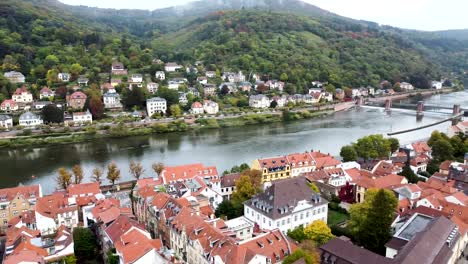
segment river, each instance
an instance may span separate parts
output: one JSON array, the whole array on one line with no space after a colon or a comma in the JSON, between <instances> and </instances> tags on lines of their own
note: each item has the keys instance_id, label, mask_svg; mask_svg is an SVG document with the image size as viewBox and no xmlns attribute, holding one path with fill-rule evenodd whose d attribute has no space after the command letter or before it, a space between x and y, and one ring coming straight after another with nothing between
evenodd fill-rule
<instances>
[{"instance_id":1,"label":"river","mask_svg":"<svg viewBox=\"0 0 468 264\"><path fill-rule=\"evenodd\" d=\"M59 167L71 168L75 164L81 164L85 172L85 181L89 181L93 167L105 167L110 161L115 161L121 170L122 181L131 179L128 170L129 160L141 161L145 169L144 177L155 176L150 166L154 162L162 162L167 165L178 165L198 162L217 166L219 173L233 166L245 162L249 164L256 158L273 156L309 150L319 150L335 155L339 154L341 146L348 144L365 135L401 130L415 127L445 119L447 115L436 113L426 113L423 120L416 122L415 111L401 110L394 110L390 113L385 113L382 108L364 108L337 113L323 118L271 124L167 134L117 139L106 139L85 143L10 150L6 149L0 150L0 188L16 186L21 183L26 184L41 183L44 193L50 193L56 188L55 175ZM449 94L432 96L425 99L425 103L451 106L455 103L468 107L468 91ZM435 128L446 133L449 122L435 127L397 136L404 143L427 139Z\"/></svg>"}]
</instances>

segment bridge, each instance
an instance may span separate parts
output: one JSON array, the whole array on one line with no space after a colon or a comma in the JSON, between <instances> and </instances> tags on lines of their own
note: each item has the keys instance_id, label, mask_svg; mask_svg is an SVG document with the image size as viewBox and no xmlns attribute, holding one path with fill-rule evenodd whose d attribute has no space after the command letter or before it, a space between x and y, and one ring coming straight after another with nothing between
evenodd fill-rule
<instances>
[{"instance_id":1,"label":"bridge","mask_svg":"<svg viewBox=\"0 0 468 264\"><path fill-rule=\"evenodd\" d=\"M423 118L425 112L435 112L442 113L450 115L450 117L443 120L439 121L426 125L410 129L387 133L388 136L390 136L407 133L427 128L451 121L453 126L460 122L463 116L468 116L468 109L461 108L459 104L456 104L451 107L439 105L434 105L426 104L422 101L420 101L416 104L404 103L393 103L391 99L387 99L382 102L375 101L371 102L366 102L365 105L369 106L385 108L385 111L390 111L394 108L410 110L416 110L416 119L419 120ZM363 106L364 102L362 98L357 100L357 106Z\"/></svg>"}]
</instances>

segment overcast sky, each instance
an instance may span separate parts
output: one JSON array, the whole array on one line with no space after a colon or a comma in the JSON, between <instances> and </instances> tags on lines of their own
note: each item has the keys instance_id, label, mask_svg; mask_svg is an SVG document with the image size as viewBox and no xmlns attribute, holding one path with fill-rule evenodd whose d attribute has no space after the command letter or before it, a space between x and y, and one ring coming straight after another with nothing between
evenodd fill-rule
<instances>
[{"instance_id":1,"label":"overcast sky","mask_svg":"<svg viewBox=\"0 0 468 264\"><path fill-rule=\"evenodd\" d=\"M377 22L383 24L412 29L427 30L468 29L468 0L305 0L305 1L343 16ZM182 4L193 1L192 0L99 0L59 0L68 4L94 6L106 8L129 9L135 8L142 9L155 9Z\"/></svg>"}]
</instances>

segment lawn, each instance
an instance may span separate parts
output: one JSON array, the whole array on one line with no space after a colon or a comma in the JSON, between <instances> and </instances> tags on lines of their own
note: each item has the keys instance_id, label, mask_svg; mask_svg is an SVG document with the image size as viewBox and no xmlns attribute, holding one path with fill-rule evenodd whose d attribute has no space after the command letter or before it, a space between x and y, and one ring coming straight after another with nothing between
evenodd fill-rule
<instances>
[{"instance_id":1,"label":"lawn","mask_svg":"<svg viewBox=\"0 0 468 264\"><path fill-rule=\"evenodd\" d=\"M328 212L328 220L327 222L329 226L333 226L346 221L349 219L349 215L336 211L329 209Z\"/></svg>"}]
</instances>

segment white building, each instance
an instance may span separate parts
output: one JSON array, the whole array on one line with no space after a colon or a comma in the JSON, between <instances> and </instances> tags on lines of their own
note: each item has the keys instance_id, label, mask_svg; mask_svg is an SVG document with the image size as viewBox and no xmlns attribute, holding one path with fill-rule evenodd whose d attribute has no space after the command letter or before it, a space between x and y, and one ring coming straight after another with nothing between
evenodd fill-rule
<instances>
[{"instance_id":1,"label":"white building","mask_svg":"<svg viewBox=\"0 0 468 264\"><path fill-rule=\"evenodd\" d=\"M9 82L14 84L17 83L24 83L25 81L25 77L22 73L14 71L9 71L11 72L6 72L4 73L4 77L9 80Z\"/></svg>"},{"instance_id":2,"label":"white building","mask_svg":"<svg viewBox=\"0 0 468 264\"><path fill-rule=\"evenodd\" d=\"M68 73L58 73L58 79L62 81L63 82L68 82L70 79L70 74Z\"/></svg>"},{"instance_id":3,"label":"white building","mask_svg":"<svg viewBox=\"0 0 468 264\"><path fill-rule=\"evenodd\" d=\"M182 66L177 64L178 63L170 62L165 65L165 71L168 72L174 72L182 68Z\"/></svg>"},{"instance_id":4,"label":"white building","mask_svg":"<svg viewBox=\"0 0 468 264\"><path fill-rule=\"evenodd\" d=\"M230 220L229 221L225 221L225 225L227 226L227 230L232 232L236 234L236 238L240 239L241 241L252 238L254 223L245 217L241 216Z\"/></svg>"},{"instance_id":5,"label":"white building","mask_svg":"<svg viewBox=\"0 0 468 264\"><path fill-rule=\"evenodd\" d=\"M37 199L36 210L35 209L36 224L37 228L43 235L48 234L52 234L62 225L71 228L77 227L79 222L78 209L76 202L76 198L71 197L67 197L64 193L57 192L47 196L42 197Z\"/></svg>"},{"instance_id":6,"label":"white building","mask_svg":"<svg viewBox=\"0 0 468 264\"><path fill-rule=\"evenodd\" d=\"M439 81L432 81L431 83L431 87L435 89L442 89L443 85L443 83Z\"/></svg>"},{"instance_id":7,"label":"white building","mask_svg":"<svg viewBox=\"0 0 468 264\"><path fill-rule=\"evenodd\" d=\"M165 72L163 71L157 71L155 74L155 78L159 80L165 80Z\"/></svg>"},{"instance_id":8,"label":"white building","mask_svg":"<svg viewBox=\"0 0 468 264\"><path fill-rule=\"evenodd\" d=\"M12 127L13 127L13 121L11 117L12 116L6 115L0 115L0 127L2 127L8 129Z\"/></svg>"},{"instance_id":9,"label":"white building","mask_svg":"<svg viewBox=\"0 0 468 264\"><path fill-rule=\"evenodd\" d=\"M217 114L219 111L219 107L217 103L210 100L205 100L203 106L204 111L208 114Z\"/></svg>"},{"instance_id":10,"label":"white building","mask_svg":"<svg viewBox=\"0 0 468 264\"><path fill-rule=\"evenodd\" d=\"M165 99L159 97L156 97L148 99L146 103L147 111L149 117L153 116L153 114L158 113L165 114L167 110L167 103Z\"/></svg>"},{"instance_id":11,"label":"white building","mask_svg":"<svg viewBox=\"0 0 468 264\"><path fill-rule=\"evenodd\" d=\"M114 93L108 92L103 95L103 99L104 105L106 109L115 109L122 108L122 105L120 100L120 96L118 93Z\"/></svg>"},{"instance_id":12,"label":"white building","mask_svg":"<svg viewBox=\"0 0 468 264\"><path fill-rule=\"evenodd\" d=\"M268 108L270 105L270 101L267 96L263 95L253 95L249 97L249 106L253 108Z\"/></svg>"},{"instance_id":13,"label":"white building","mask_svg":"<svg viewBox=\"0 0 468 264\"><path fill-rule=\"evenodd\" d=\"M312 172L310 171L315 171L316 167L316 162L315 160L309 152L304 152L306 153L296 153L287 155L287 160L291 167L291 177L296 177L303 173Z\"/></svg>"},{"instance_id":14,"label":"white building","mask_svg":"<svg viewBox=\"0 0 468 264\"><path fill-rule=\"evenodd\" d=\"M194 114L202 114L204 113L204 109L202 104L199 102L194 102L191 106L191 113Z\"/></svg>"},{"instance_id":15,"label":"white building","mask_svg":"<svg viewBox=\"0 0 468 264\"><path fill-rule=\"evenodd\" d=\"M321 198L320 194L313 192L304 177L296 177L294 178L274 181L271 186L267 188L261 193L256 195L251 199L244 203L244 216L251 221L256 223L262 229L272 230L278 227L283 233L302 225L304 227L314 221L319 220L327 222L328 204L326 200Z\"/></svg>"},{"instance_id":16,"label":"white building","mask_svg":"<svg viewBox=\"0 0 468 264\"><path fill-rule=\"evenodd\" d=\"M405 82L401 82L400 84L400 88L404 90L414 90L414 86L412 84Z\"/></svg>"},{"instance_id":17,"label":"white building","mask_svg":"<svg viewBox=\"0 0 468 264\"><path fill-rule=\"evenodd\" d=\"M214 71L207 71L205 75L207 78L212 78L216 77L216 72Z\"/></svg>"},{"instance_id":18,"label":"white building","mask_svg":"<svg viewBox=\"0 0 468 264\"><path fill-rule=\"evenodd\" d=\"M41 117L29 111L24 113L19 117L19 125L28 127L31 126L35 126L43 124L43 121Z\"/></svg>"},{"instance_id":19,"label":"white building","mask_svg":"<svg viewBox=\"0 0 468 264\"><path fill-rule=\"evenodd\" d=\"M33 101L33 95L25 88L27 87L23 87L21 88L17 88L15 92L12 96L13 101L20 103L29 103Z\"/></svg>"},{"instance_id":20,"label":"white building","mask_svg":"<svg viewBox=\"0 0 468 264\"><path fill-rule=\"evenodd\" d=\"M185 105L188 103L187 93L181 92L179 92L179 104L184 106Z\"/></svg>"},{"instance_id":21,"label":"white building","mask_svg":"<svg viewBox=\"0 0 468 264\"><path fill-rule=\"evenodd\" d=\"M157 92L159 87L159 84L157 83L151 82L147 84L147 88L148 92L152 93L153 94Z\"/></svg>"},{"instance_id":22,"label":"white building","mask_svg":"<svg viewBox=\"0 0 468 264\"><path fill-rule=\"evenodd\" d=\"M143 75L141 74L132 74L130 78L130 82L135 83L141 83L143 80Z\"/></svg>"},{"instance_id":23,"label":"white building","mask_svg":"<svg viewBox=\"0 0 468 264\"><path fill-rule=\"evenodd\" d=\"M73 122L76 123L92 123L92 114L91 114L88 109L86 112L74 112L73 115Z\"/></svg>"}]
</instances>

